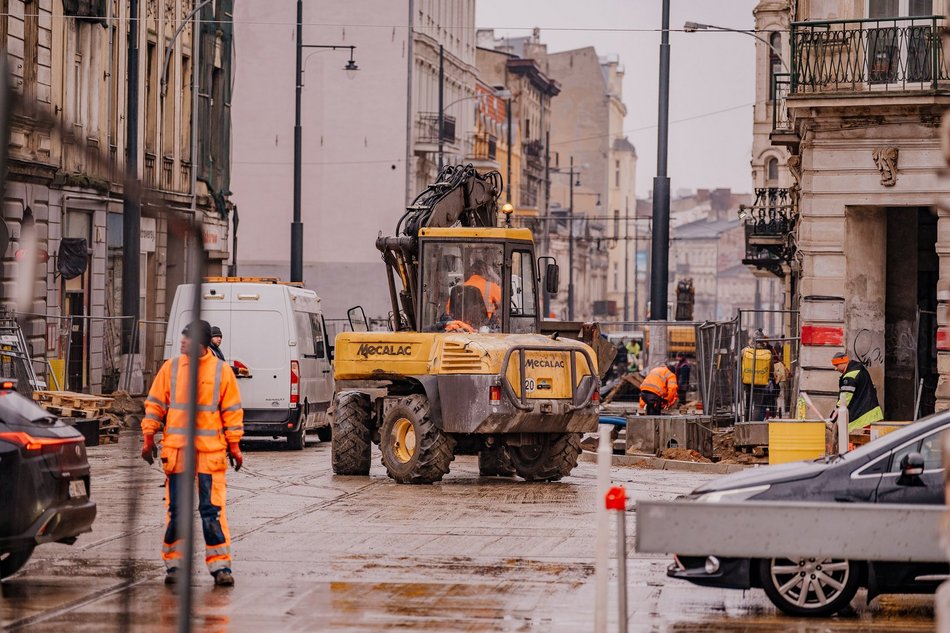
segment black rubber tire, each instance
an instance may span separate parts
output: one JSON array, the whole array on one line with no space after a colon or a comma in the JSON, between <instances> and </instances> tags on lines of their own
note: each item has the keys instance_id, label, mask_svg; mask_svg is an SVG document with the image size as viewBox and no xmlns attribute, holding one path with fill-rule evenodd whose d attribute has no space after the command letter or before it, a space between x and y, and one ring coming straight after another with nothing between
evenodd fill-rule
<instances>
[{"instance_id":1,"label":"black rubber tire","mask_svg":"<svg viewBox=\"0 0 950 633\"><path fill-rule=\"evenodd\" d=\"M504 444L497 443L492 446L483 448L478 454L479 476L494 476L511 477L516 474L511 462L511 459Z\"/></svg>"},{"instance_id":2,"label":"black rubber tire","mask_svg":"<svg viewBox=\"0 0 950 633\"><path fill-rule=\"evenodd\" d=\"M302 423L298 431L288 434L287 437L288 449L296 451L303 450L306 445L306 431L304 426Z\"/></svg>"},{"instance_id":3,"label":"black rubber tire","mask_svg":"<svg viewBox=\"0 0 950 633\"><path fill-rule=\"evenodd\" d=\"M806 585L806 598L804 606L800 606L792 598L795 587L790 588L783 594L776 582L786 584L797 574L776 574L777 579L773 578L772 569L775 564L777 568L799 566L804 570L802 563L815 563L815 559L786 559L759 559L759 578L763 589L772 603L785 614L797 617L823 617L833 615L849 605L861 584L861 566L853 561L839 560L818 561L817 564L847 565L846 573L832 572L835 582L844 586L827 602L822 602L815 591L811 590L811 584ZM800 572L805 574L804 579L811 582L811 570ZM833 589L829 584L823 583L823 587Z\"/></svg>"},{"instance_id":4,"label":"black rubber tire","mask_svg":"<svg viewBox=\"0 0 950 633\"><path fill-rule=\"evenodd\" d=\"M318 427L315 431L317 436L320 441L325 442L330 442L332 439L332 427L329 425L327 425L322 427Z\"/></svg>"},{"instance_id":5,"label":"black rubber tire","mask_svg":"<svg viewBox=\"0 0 950 633\"><path fill-rule=\"evenodd\" d=\"M520 446L508 446L507 451L510 456L512 465L517 475L528 481L556 481L570 474L577 464L578 458L582 450L580 442L581 435L576 433L565 433L561 434L541 434L539 444Z\"/></svg>"},{"instance_id":6,"label":"black rubber tire","mask_svg":"<svg viewBox=\"0 0 950 633\"><path fill-rule=\"evenodd\" d=\"M431 419L429 402L425 395L414 394L403 398L391 407L384 418L380 436L380 447L382 455L382 462L391 478L399 483L420 484L427 484L439 481L449 472L451 463L454 459L454 440L439 429ZM410 458L406 461L400 460L396 454L397 446L393 427L401 418L409 421L415 434L415 448Z\"/></svg>"},{"instance_id":7,"label":"black rubber tire","mask_svg":"<svg viewBox=\"0 0 950 633\"><path fill-rule=\"evenodd\" d=\"M363 393L351 391L336 393L332 427L331 462L333 472L338 475L364 476L369 475L371 463L372 426L369 398Z\"/></svg>"},{"instance_id":8,"label":"black rubber tire","mask_svg":"<svg viewBox=\"0 0 950 633\"><path fill-rule=\"evenodd\" d=\"M34 550L34 546L17 549L9 552L0 553L0 579L5 579L13 575L21 569L30 559Z\"/></svg>"}]
</instances>

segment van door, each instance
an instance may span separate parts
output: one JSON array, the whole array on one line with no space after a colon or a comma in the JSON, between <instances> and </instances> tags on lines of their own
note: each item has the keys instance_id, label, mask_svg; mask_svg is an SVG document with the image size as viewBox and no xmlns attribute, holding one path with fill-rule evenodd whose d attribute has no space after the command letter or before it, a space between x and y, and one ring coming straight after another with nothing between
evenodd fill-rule
<instances>
[{"instance_id":1,"label":"van door","mask_svg":"<svg viewBox=\"0 0 950 633\"><path fill-rule=\"evenodd\" d=\"M313 338L310 318L311 314L304 312L293 312L295 326L298 358L300 365L300 403L308 402L309 408L306 423L307 428L311 428L316 420L314 405L318 402L317 383L320 370L315 342Z\"/></svg>"},{"instance_id":2,"label":"van door","mask_svg":"<svg viewBox=\"0 0 950 633\"><path fill-rule=\"evenodd\" d=\"M330 347L324 320L322 314L310 314L312 328L319 368L317 387L318 401L328 403L332 400L334 389L332 366L332 351Z\"/></svg>"},{"instance_id":3,"label":"van door","mask_svg":"<svg viewBox=\"0 0 950 633\"><path fill-rule=\"evenodd\" d=\"M290 331L284 315L280 311L271 309L251 309L243 305L241 310L236 309L231 312L230 332L225 332L226 357L229 363L240 362L248 368L251 376L238 382L244 409L275 410L285 410L290 408Z\"/></svg>"}]
</instances>

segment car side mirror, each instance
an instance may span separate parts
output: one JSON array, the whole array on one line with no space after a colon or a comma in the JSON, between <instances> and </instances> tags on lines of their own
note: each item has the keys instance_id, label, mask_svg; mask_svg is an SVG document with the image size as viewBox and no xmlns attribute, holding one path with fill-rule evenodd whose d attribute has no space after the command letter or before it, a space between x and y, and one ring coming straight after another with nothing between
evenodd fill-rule
<instances>
[{"instance_id":1,"label":"car side mirror","mask_svg":"<svg viewBox=\"0 0 950 633\"><path fill-rule=\"evenodd\" d=\"M547 293L552 295L557 294L559 283L559 266L555 263L550 263L546 265L545 274L545 290Z\"/></svg>"},{"instance_id":2,"label":"car side mirror","mask_svg":"<svg viewBox=\"0 0 950 633\"><path fill-rule=\"evenodd\" d=\"M918 452L911 452L903 457L900 463L901 478L919 477L923 474L925 465L923 456Z\"/></svg>"},{"instance_id":3,"label":"car side mirror","mask_svg":"<svg viewBox=\"0 0 950 633\"><path fill-rule=\"evenodd\" d=\"M369 328L364 309L360 306L356 306L347 310L347 316L351 330L354 332L368 332Z\"/></svg>"}]
</instances>

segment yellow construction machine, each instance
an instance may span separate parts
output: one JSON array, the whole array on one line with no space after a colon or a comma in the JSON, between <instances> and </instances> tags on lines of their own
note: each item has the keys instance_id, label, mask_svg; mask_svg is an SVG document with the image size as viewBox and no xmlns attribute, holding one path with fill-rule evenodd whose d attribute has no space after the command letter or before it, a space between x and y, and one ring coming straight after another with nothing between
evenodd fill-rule
<instances>
[{"instance_id":1,"label":"yellow construction machine","mask_svg":"<svg viewBox=\"0 0 950 633\"><path fill-rule=\"evenodd\" d=\"M499 172L480 174L471 166L449 166L414 202L398 222L396 237L378 237L376 244L384 259L393 311L388 332L357 331L340 333L335 340L335 395L333 407L332 468L337 475L369 475L372 443L378 443L388 475L399 483L430 483L443 479L457 453L478 454L481 475L519 476L527 480L557 480L573 471L580 451L581 434L598 428L599 380L595 353L588 344L559 335L540 335L540 269L544 263L544 286L549 293L557 290L558 266L551 258L537 258L530 230L510 227L510 211L503 226L498 226L498 198L502 188Z\"/></svg>"}]
</instances>

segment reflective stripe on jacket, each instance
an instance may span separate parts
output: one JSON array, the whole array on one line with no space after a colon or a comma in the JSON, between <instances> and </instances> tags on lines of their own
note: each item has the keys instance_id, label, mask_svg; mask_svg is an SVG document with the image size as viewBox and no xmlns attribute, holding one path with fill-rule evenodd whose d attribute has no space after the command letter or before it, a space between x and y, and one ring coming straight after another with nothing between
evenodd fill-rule
<instances>
[{"instance_id":1,"label":"reflective stripe on jacket","mask_svg":"<svg viewBox=\"0 0 950 633\"><path fill-rule=\"evenodd\" d=\"M640 390L650 392L655 394L666 400L670 407L678 400L678 387L675 374L665 366L659 366L650 371L640 386Z\"/></svg>"},{"instance_id":2,"label":"reflective stripe on jacket","mask_svg":"<svg viewBox=\"0 0 950 633\"><path fill-rule=\"evenodd\" d=\"M485 305L488 317L491 318L501 304L501 289L499 285L486 279L480 275L474 274L465 281L463 285L475 287L481 292Z\"/></svg>"},{"instance_id":3,"label":"reflective stripe on jacket","mask_svg":"<svg viewBox=\"0 0 950 633\"><path fill-rule=\"evenodd\" d=\"M237 382L232 369L208 351L199 359L195 447L200 452L224 451L229 443L238 442L243 435L243 414ZM165 447L182 448L186 442L185 434L187 430L189 358L185 354L172 359L166 360L154 380L145 403L146 415L141 425L144 434L152 434L163 429Z\"/></svg>"}]
</instances>

